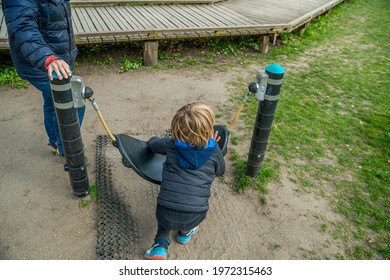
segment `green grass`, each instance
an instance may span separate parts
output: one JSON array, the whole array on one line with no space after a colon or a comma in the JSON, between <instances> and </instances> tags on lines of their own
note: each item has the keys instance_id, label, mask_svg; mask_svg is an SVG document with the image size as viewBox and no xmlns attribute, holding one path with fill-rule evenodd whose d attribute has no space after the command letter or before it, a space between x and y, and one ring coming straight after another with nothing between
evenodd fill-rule
<instances>
[{"instance_id":1,"label":"green grass","mask_svg":"<svg viewBox=\"0 0 390 280\"><path fill-rule=\"evenodd\" d=\"M369 1L357 0L341 6L311 25L302 38L294 34L284 35L285 45L281 48L272 50L268 62L284 60L287 67L287 74L284 81L271 135L272 145L268 151L269 155L280 155L287 163L294 159L299 159L307 163L291 166L291 169L296 176L297 184L306 192L322 190L322 195L330 200L335 210L343 214L355 225L347 229L352 232L344 242L350 244L353 240L360 244L350 249L349 257L355 259L390 258L389 188L390 184L390 100L389 51L390 5L388 1L379 0ZM253 126L257 107L257 102L248 102L244 112L244 118L249 127ZM243 189L243 168L236 170L239 179L238 186ZM331 186L332 193L325 192L327 186ZM260 172L258 180L262 180L263 176ZM274 158L268 165L278 161ZM254 184L247 181L248 186Z\"/></svg>"},{"instance_id":2,"label":"green grass","mask_svg":"<svg viewBox=\"0 0 390 280\"><path fill-rule=\"evenodd\" d=\"M91 183L89 190L89 194L87 197L80 200L80 205L82 208L86 208L90 206L93 202L97 201L98 197L99 197L98 188L96 184L94 182L92 185Z\"/></svg>"},{"instance_id":3,"label":"green grass","mask_svg":"<svg viewBox=\"0 0 390 280\"><path fill-rule=\"evenodd\" d=\"M20 78L17 73L15 68L13 66L12 61L11 61L9 52L0 52L0 85L5 85L7 84L17 88L23 88L27 86L27 83Z\"/></svg>"},{"instance_id":4,"label":"green grass","mask_svg":"<svg viewBox=\"0 0 390 280\"><path fill-rule=\"evenodd\" d=\"M311 23L301 38L297 32L282 35L283 45L277 48L272 48L267 56L251 53L237 57L235 61L249 61L256 66L260 58L264 66L274 63L280 63L287 71L284 80L266 155L266 159L257 177L252 179L245 175L246 167L246 155L240 155L234 150L232 154L233 170L236 177L233 189L240 193L249 188L258 189L260 201L266 203L268 182L279 181L281 164L288 167L289 174L293 174L290 179L297 187L298 191L315 194L327 199L335 211L344 215L351 224L342 223L333 225L321 224L319 231L323 233L330 232L335 238L343 241L348 249L347 255L348 259L390 259L390 223L389 219L390 153L390 77L389 73L390 41L388 36L390 27L390 2L382 0L367 1L363 0L355 0L339 6L330 13ZM258 107L257 101L251 98L240 115L246 131L239 136L232 133L232 145L237 145L252 133ZM242 91L251 81L240 77L231 83L236 92L231 99L237 105L243 97Z\"/></svg>"},{"instance_id":5,"label":"green grass","mask_svg":"<svg viewBox=\"0 0 390 280\"><path fill-rule=\"evenodd\" d=\"M121 62L121 68L122 72L126 72L130 70L131 69L137 69L142 66L142 62L139 59L134 61L130 60L127 58L123 58Z\"/></svg>"}]
</instances>

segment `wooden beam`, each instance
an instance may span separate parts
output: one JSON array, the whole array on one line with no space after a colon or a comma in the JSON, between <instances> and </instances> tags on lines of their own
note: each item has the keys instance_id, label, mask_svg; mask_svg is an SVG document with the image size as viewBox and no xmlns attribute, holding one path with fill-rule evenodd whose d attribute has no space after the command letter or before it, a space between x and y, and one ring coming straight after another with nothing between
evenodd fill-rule
<instances>
[{"instance_id":1,"label":"wooden beam","mask_svg":"<svg viewBox=\"0 0 390 280\"><path fill-rule=\"evenodd\" d=\"M143 57L144 65L147 66L153 66L157 64L158 62L158 41L146 41L144 42L143 51Z\"/></svg>"},{"instance_id":2,"label":"wooden beam","mask_svg":"<svg viewBox=\"0 0 390 280\"><path fill-rule=\"evenodd\" d=\"M209 5L220 2L227 1L225 0L124 0L120 1L116 0L101 0L103 1L95 0L87 1L77 0L71 1L71 5L76 7L79 6L113 6L136 5L156 5L191 4L209 4Z\"/></svg>"},{"instance_id":3,"label":"wooden beam","mask_svg":"<svg viewBox=\"0 0 390 280\"><path fill-rule=\"evenodd\" d=\"M300 38L301 37L302 37L305 31L309 24L309 22L308 22L304 24L298 28Z\"/></svg>"},{"instance_id":4,"label":"wooden beam","mask_svg":"<svg viewBox=\"0 0 390 280\"><path fill-rule=\"evenodd\" d=\"M268 53L269 47L270 38L269 35L263 35L261 36L260 37L260 51L263 55L264 54Z\"/></svg>"}]
</instances>

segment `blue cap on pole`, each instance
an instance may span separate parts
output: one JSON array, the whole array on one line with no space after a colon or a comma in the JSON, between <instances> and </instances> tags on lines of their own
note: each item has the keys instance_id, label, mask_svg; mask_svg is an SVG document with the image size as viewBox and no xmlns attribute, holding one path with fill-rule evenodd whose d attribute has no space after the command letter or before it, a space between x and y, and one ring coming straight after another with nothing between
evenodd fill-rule
<instances>
[{"instance_id":1,"label":"blue cap on pole","mask_svg":"<svg viewBox=\"0 0 390 280\"><path fill-rule=\"evenodd\" d=\"M58 76L54 70L52 73L53 78L58 79ZM70 72L72 75L72 70Z\"/></svg>"},{"instance_id":2,"label":"blue cap on pole","mask_svg":"<svg viewBox=\"0 0 390 280\"><path fill-rule=\"evenodd\" d=\"M278 64L271 64L267 66L266 66L265 70L270 73L271 73L279 75L283 75L285 73L285 69L281 66Z\"/></svg>"}]
</instances>

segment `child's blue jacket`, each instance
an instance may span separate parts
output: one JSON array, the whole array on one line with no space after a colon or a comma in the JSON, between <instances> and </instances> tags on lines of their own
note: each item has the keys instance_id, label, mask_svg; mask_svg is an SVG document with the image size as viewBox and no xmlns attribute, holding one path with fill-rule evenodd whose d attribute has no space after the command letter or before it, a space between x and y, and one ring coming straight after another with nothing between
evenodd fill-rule
<instances>
[{"instance_id":1,"label":"child's blue jacket","mask_svg":"<svg viewBox=\"0 0 390 280\"><path fill-rule=\"evenodd\" d=\"M224 159L221 150L215 140L210 139L208 146L204 148L197 148L176 140L176 141L169 137L160 138L154 137L149 140L149 148L154 152L166 155L167 157L163 167L162 181L157 201L162 206L179 211L190 212L206 212L209 208L209 198L211 194L211 185L215 178L224 174L226 168Z\"/></svg>"}]
</instances>

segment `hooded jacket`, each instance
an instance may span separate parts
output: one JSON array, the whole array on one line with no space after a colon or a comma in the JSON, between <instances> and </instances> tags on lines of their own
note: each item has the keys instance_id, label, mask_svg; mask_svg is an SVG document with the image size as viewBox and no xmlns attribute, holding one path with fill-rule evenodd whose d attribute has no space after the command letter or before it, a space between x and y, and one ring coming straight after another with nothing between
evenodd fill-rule
<instances>
[{"instance_id":1,"label":"hooded jacket","mask_svg":"<svg viewBox=\"0 0 390 280\"><path fill-rule=\"evenodd\" d=\"M69 0L2 0L2 7L7 27L11 56L15 67L21 79L37 81L48 80L48 76L45 69L45 61L50 55L54 55L68 63L72 69L74 65L77 54L77 49L75 44Z\"/></svg>"},{"instance_id":2,"label":"hooded jacket","mask_svg":"<svg viewBox=\"0 0 390 280\"><path fill-rule=\"evenodd\" d=\"M162 180L160 190L157 201L162 206L179 211L190 212L206 212L209 208L209 198L211 194L211 185L215 177L224 175L225 169L225 162L220 148L214 139L210 139L207 147L201 148L197 148L169 137L162 138L154 137L149 140L149 147L153 152L166 155L166 160L163 166Z\"/></svg>"}]
</instances>

